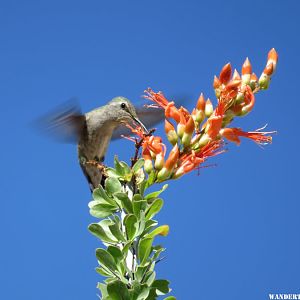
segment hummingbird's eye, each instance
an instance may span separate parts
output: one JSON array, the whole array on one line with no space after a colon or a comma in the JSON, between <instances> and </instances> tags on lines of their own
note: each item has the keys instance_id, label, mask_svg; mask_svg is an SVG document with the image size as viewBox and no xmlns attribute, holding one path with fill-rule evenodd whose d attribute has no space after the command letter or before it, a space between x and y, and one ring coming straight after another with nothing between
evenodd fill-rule
<instances>
[{"instance_id":1,"label":"hummingbird's eye","mask_svg":"<svg viewBox=\"0 0 300 300\"><path fill-rule=\"evenodd\" d=\"M120 105L122 109L125 109L126 108L126 104L123 102L124 103L120 103L122 104Z\"/></svg>"}]
</instances>

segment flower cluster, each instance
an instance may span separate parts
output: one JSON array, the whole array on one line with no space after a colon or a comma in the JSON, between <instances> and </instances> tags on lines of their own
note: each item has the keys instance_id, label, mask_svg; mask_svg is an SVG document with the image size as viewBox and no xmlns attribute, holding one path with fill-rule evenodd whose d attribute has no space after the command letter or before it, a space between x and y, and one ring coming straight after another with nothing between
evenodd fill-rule
<instances>
[{"instance_id":1,"label":"flower cluster","mask_svg":"<svg viewBox=\"0 0 300 300\"><path fill-rule=\"evenodd\" d=\"M245 137L250 139L260 145L270 144L273 138L269 135L275 132L268 132L262 131L264 127L254 131L246 132L239 128L230 128L229 125L235 117L244 116L251 112L255 103L255 95L258 91L263 90L268 88L272 76L277 66L278 56L274 48L269 51L266 67L259 78L252 71L252 67L248 58L245 61L242 67L241 76L237 70L232 71L231 65L229 63L224 66L219 75L214 77L213 86L217 100L217 104L215 109L210 99L206 99L202 93L191 113L184 107L177 108L173 101L169 101L162 92L155 92L150 88L145 91L145 97L154 103L150 106L155 106L165 110L165 130L168 140L174 146L166 158L166 147L162 142L161 137L145 135L140 127L132 130L142 139L142 155L145 161L144 169L149 174L154 172L156 177L156 181L161 182L172 178L175 179L197 168L210 157L224 152L222 148L224 144L224 139L240 145L240 137Z\"/></svg>"}]
</instances>

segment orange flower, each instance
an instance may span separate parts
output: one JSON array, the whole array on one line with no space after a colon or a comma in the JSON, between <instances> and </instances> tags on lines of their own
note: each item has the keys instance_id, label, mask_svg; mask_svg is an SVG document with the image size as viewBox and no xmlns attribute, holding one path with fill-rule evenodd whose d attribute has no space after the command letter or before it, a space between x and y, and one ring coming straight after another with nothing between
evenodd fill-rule
<instances>
[{"instance_id":1,"label":"orange flower","mask_svg":"<svg viewBox=\"0 0 300 300\"><path fill-rule=\"evenodd\" d=\"M268 56L267 65L272 63L273 64L273 68L275 72L275 70L277 65L278 59L278 55L275 49L273 48L269 51Z\"/></svg>"},{"instance_id":2,"label":"orange flower","mask_svg":"<svg viewBox=\"0 0 300 300\"><path fill-rule=\"evenodd\" d=\"M143 149L142 154L143 159L144 157L145 162L144 167L145 171L149 174L153 169L153 166L151 154L149 149L148 148L144 148L146 149Z\"/></svg>"},{"instance_id":3,"label":"orange flower","mask_svg":"<svg viewBox=\"0 0 300 300\"><path fill-rule=\"evenodd\" d=\"M215 109L209 99L205 100L203 94L201 93L191 115L185 107L177 108L173 102L169 101L161 92L155 93L152 89L147 89L145 97L154 102L154 106L164 109L166 118L175 119L177 124L177 128L167 119L165 121L165 131L169 140L174 146L165 162L166 147L162 142L161 138L157 136L150 136L144 133L140 127L130 129L142 139L142 155L145 159L145 163L144 167L146 172L156 175L156 181L161 182L171 178L175 179L195 169L199 169L201 164L211 157L223 153L224 138L239 145L241 141L240 138L245 137L252 140L259 145L265 145L272 142L272 138L271 134L276 133L263 131L264 127L254 131L246 132L239 128L226 128L236 116L243 116L251 112L255 104L255 94L261 89L266 89L269 84L271 75L274 73L278 59L277 52L273 49L269 52L266 66L258 81L257 76L252 71L252 67L247 57L242 67L242 76L235 69L233 74L229 63L224 66L221 71L219 77L215 76L213 84L218 102ZM200 130L200 125L206 118L206 119ZM152 161L155 160L154 167ZM156 172L152 172L153 168Z\"/></svg>"},{"instance_id":4,"label":"orange flower","mask_svg":"<svg viewBox=\"0 0 300 300\"><path fill-rule=\"evenodd\" d=\"M146 95L144 97L156 103L157 105L165 110L165 114L167 118L173 118L178 124L180 120L180 114L174 104L174 102L169 102L165 97L162 92L155 93L151 88L148 88L145 92Z\"/></svg>"},{"instance_id":5,"label":"orange flower","mask_svg":"<svg viewBox=\"0 0 300 300\"><path fill-rule=\"evenodd\" d=\"M245 132L243 131L239 128L225 128L220 131L221 135L230 141L234 142L238 145L240 144L240 140L239 137L244 137L248 138L252 140L256 143L260 145L264 145L269 144L272 142L272 137L269 135L275 133L275 131L267 132L265 132L259 131L264 129L266 127L264 127L251 132Z\"/></svg>"},{"instance_id":6,"label":"orange flower","mask_svg":"<svg viewBox=\"0 0 300 300\"><path fill-rule=\"evenodd\" d=\"M174 145L177 143L178 139L178 137L174 127L166 118L165 120L165 131L168 139L171 144Z\"/></svg>"},{"instance_id":7,"label":"orange flower","mask_svg":"<svg viewBox=\"0 0 300 300\"><path fill-rule=\"evenodd\" d=\"M219 79L222 84L227 84L229 81L231 77L232 70L231 68L231 64L229 63L227 63L222 69L219 76Z\"/></svg>"}]
</instances>

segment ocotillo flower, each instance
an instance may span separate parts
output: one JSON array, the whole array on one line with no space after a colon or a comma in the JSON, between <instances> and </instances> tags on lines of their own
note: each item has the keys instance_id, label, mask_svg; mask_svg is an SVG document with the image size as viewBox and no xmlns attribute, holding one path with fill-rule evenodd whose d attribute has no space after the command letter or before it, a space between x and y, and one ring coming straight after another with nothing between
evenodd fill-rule
<instances>
[{"instance_id":1,"label":"ocotillo flower","mask_svg":"<svg viewBox=\"0 0 300 300\"><path fill-rule=\"evenodd\" d=\"M252 67L250 62L248 58L249 57L247 57L242 67L242 81L244 84L248 84L250 83L250 79L252 72Z\"/></svg>"},{"instance_id":2,"label":"ocotillo flower","mask_svg":"<svg viewBox=\"0 0 300 300\"><path fill-rule=\"evenodd\" d=\"M156 93L149 89L146 92L146 97L151 100L158 106L164 109L166 118L173 118L177 124L177 133L175 127L168 119L165 123L165 130L168 138L172 144L173 148L165 162L164 159L166 152L166 147L162 142L160 137L143 134L142 129L134 131L143 139L143 156L149 167L145 171L149 172L153 165L150 160L154 161L154 166L152 174L156 174L156 180L160 182L171 178L175 179L195 169L198 169L203 162L210 157L223 153L222 147L225 139L240 145L240 137L246 137L261 145L269 144L272 140L270 134L275 133L262 131L264 128L248 132L238 128L226 128L236 116L244 116L253 110L255 99L254 93L257 93L262 85L261 78L259 85L256 75L252 72L252 68L248 58L243 64L242 73L242 79L239 73L235 70L232 76L231 64L227 64L223 67L220 73L219 78L215 76L213 85L216 92L218 102L214 110L212 103L209 99L205 100L202 94L200 96L194 109L191 115L185 107L176 108L174 102L168 101L166 97L160 92ZM266 67L263 73L263 80L269 80L274 70L277 63L277 55L276 51L272 49L269 53ZM201 130L198 126L202 123Z\"/></svg>"},{"instance_id":3,"label":"ocotillo flower","mask_svg":"<svg viewBox=\"0 0 300 300\"><path fill-rule=\"evenodd\" d=\"M193 111L192 115L196 123L198 123L198 125L204 120L205 116L205 108L206 104L205 99L203 95L203 93L201 93L199 97L197 102L196 107Z\"/></svg>"},{"instance_id":4,"label":"ocotillo flower","mask_svg":"<svg viewBox=\"0 0 300 300\"><path fill-rule=\"evenodd\" d=\"M194 133L195 125L194 120L192 116L191 115L186 123L183 136L182 139L182 145L183 143L184 147L188 147L190 144L192 137L193 131Z\"/></svg>"},{"instance_id":5,"label":"ocotillo flower","mask_svg":"<svg viewBox=\"0 0 300 300\"><path fill-rule=\"evenodd\" d=\"M175 145L171 151L168 158L165 163L164 167L158 172L157 177L159 181L162 181L168 178L171 174L178 160L179 156L179 150L177 145Z\"/></svg>"},{"instance_id":6,"label":"ocotillo flower","mask_svg":"<svg viewBox=\"0 0 300 300\"><path fill-rule=\"evenodd\" d=\"M213 111L213 106L211 100L208 98L205 104L205 115L206 117L210 117L212 115Z\"/></svg>"},{"instance_id":7,"label":"ocotillo flower","mask_svg":"<svg viewBox=\"0 0 300 300\"><path fill-rule=\"evenodd\" d=\"M165 110L165 116L168 118L173 118L178 124L180 121L180 114L177 108L175 107L174 102L169 102L165 97L162 92L155 93L152 89L148 88L149 89L145 90L146 95L144 97L156 103L157 105Z\"/></svg>"},{"instance_id":8,"label":"ocotillo flower","mask_svg":"<svg viewBox=\"0 0 300 300\"><path fill-rule=\"evenodd\" d=\"M222 84L227 84L229 81L231 77L232 72L231 65L230 63L227 63L222 69L219 76L219 79Z\"/></svg>"},{"instance_id":9,"label":"ocotillo flower","mask_svg":"<svg viewBox=\"0 0 300 300\"><path fill-rule=\"evenodd\" d=\"M228 140L237 144L238 146L240 143L240 137L244 137L248 138L252 140L256 143L260 145L264 145L268 144L272 142L272 137L268 134L272 134L276 131L266 132L259 131L265 128L266 127L264 127L250 132L245 132L243 131L239 128L225 128L220 130L220 134Z\"/></svg>"},{"instance_id":10,"label":"ocotillo flower","mask_svg":"<svg viewBox=\"0 0 300 300\"><path fill-rule=\"evenodd\" d=\"M145 171L149 174L153 170L153 166L151 154L149 149L148 148L144 148L146 149L143 149L142 153L142 157L143 157L145 161L144 166Z\"/></svg>"},{"instance_id":11,"label":"ocotillo flower","mask_svg":"<svg viewBox=\"0 0 300 300\"><path fill-rule=\"evenodd\" d=\"M165 131L168 139L171 144L174 145L177 143L178 139L178 137L174 127L166 118L165 123Z\"/></svg>"},{"instance_id":12,"label":"ocotillo flower","mask_svg":"<svg viewBox=\"0 0 300 300\"><path fill-rule=\"evenodd\" d=\"M269 85L271 76L274 72L276 68L278 60L278 56L276 51L274 48L270 50L268 54L268 58L266 66L264 70L259 79L259 85L261 89L267 89Z\"/></svg>"},{"instance_id":13,"label":"ocotillo flower","mask_svg":"<svg viewBox=\"0 0 300 300\"><path fill-rule=\"evenodd\" d=\"M219 98L221 90L220 88L222 84L218 77L215 74L213 84L213 89L214 87L216 97Z\"/></svg>"},{"instance_id":14,"label":"ocotillo flower","mask_svg":"<svg viewBox=\"0 0 300 300\"><path fill-rule=\"evenodd\" d=\"M258 79L255 73L252 73L250 79L249 87L250 86L252 90L253 92L258 86Z\"/></svg>"},{"instance_id":15,"label":"ocotillo flower","mask_svg":"<svg viewBox=\"0 0 300 300\"><path fill-rule=\"evenodd\" d=\"M273 69L275 72L277 64L278 60L278 55L275 49L273 48L269 51L268 56L267 65L272 63L273 65Z\"/></svg>"}]
</instances>

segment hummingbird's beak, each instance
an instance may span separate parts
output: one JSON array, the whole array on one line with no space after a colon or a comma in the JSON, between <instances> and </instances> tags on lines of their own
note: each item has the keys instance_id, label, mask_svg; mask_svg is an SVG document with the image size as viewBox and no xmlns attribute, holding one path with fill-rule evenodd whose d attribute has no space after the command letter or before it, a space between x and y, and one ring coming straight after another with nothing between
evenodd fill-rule
<instances>
[{"instance_id":1,"label":"hummingbird's beak","mask_svg":"<svg viewBox=\"0 0 300 300\"><path fill-rule=\"evenodd\" d=\"M132 116L133 120L142 127L145 133L148 134L149 132L145 126L138 118L139 117Z\"/></svg>"}]
</instances>

